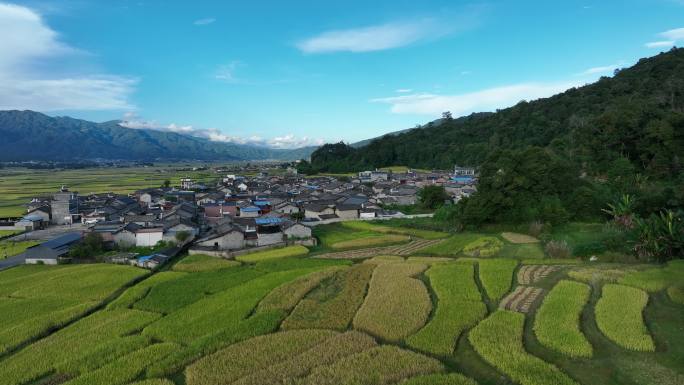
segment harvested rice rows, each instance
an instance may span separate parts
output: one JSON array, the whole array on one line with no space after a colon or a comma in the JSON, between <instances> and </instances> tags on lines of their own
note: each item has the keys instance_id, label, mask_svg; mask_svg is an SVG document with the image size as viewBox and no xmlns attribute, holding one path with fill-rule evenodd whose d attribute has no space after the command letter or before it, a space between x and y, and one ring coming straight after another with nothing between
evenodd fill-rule
<instances>
[{"instance_id":1,"label":"harvested rice rows","mask_svg":"<svg viewBox=\"0 0 684 385\"><path fill-rule=\"evenodd\" d=\"M598 327L605 336L623 348L639 351L655 351L655 345L644 323L642 312L648 303L648 294L642 290L636 288L614 284L605 284L602 289L602 294L595 308L595 314Z\"/></svg>"},{"instance_id":2,"label":"harvested rice rows","mask_svg":"<svg viewBox=\"0 0 684 385\"><path fill-rule=\"evenodd\" d=\"M509 310L522 313L527 313L530 309L531 306L543 292L542 289L529 286L517 286L516 289L502 300L499 307L505 310Z\"/></svg>"},{"instance_id":3,"label":"harvested rice rows","mask_svg":"<svg viewBox=\"0 0 684 385\"><path fill-rule=\"evenodd\" d=\"M405 242L409 241L409 236L390 234L389 235L385 235L355 239L335 243L330 246L334 249L348 249L370 247L382 246Z\"/></svg>"},{"instance_id":4,"label":"harvested rice rows","mask_svg":"<svg viewBox=\"0 0 684 385\"><path fill-rule=\"evenodd\" d=\"M347 329L359 307L363 302L367 285L375 268L375 265L359 264L344 271L340 271L329 277L323 279L318 287L309 292L303 300L299 302L290 315L281 325L282 330L295 329L322 328L341 330Z\"/></svg>"},{"instance_id":5,"label":"harvested rice rows","mask_svg":"<svg viewBox=\"0 0 684 385\"><path fill-rule=\"evenodd\" d=\"M589 299L591 289L587 284L564 280L558 283L549 293L544 300L535 317L534 330L537 339L545 346L571 357L592 357L593 348L582 332L580 326L582 312Z\"/></svg>"},{"instance_id":6,"label":"harvested rice rows","mask_svg":"<svg viewBox=\"0 0 684 385\"><path fill-rule=\"evenodd\" d=\"M510 243L519 244L539 243L539 239L536 238L529 235L517 233L509 232L504 232L500 235Z\"/></svg>"},{"instance_id":7,"label":"harvested rice rows","mask_svg":"<svg viewBox=\"0 0 684 385\"><path fill-rule=\"evenodd\" d=\"M453 352L457 341L461 333L485 317L487 310L474 279L474 265L470 263L451 263L447 264L437 264L431 267L426 273L431 285L437 296L437 308L430 322L417 333L406 339L409 345L420 350L441 355L448 355Z\"/></svg>"},{"instance_id":8,"label":"harvested rice rows","mask_svg":"<svg viewBox=\"0 0 684 385\"><path fill-rule=\"evenodd\" d=\"M356 259L369 258L378 255L392 255L407 256L428 247L433 246L444 241L440 239L436 240L430 240L418 239L402 245L386 247L381 247L369 248L339 252L329 253L318 255L315 258L330 259Z\"/></svg>"},{"instance_id":9,"label":"harvested rice rows","mask_svg":"<svg viewBox=\"0 0 684 385\"><path fill-rule=\"evenodd\" d=\"M529 285L534 284L547 277L552 273L560 270L560 266L550 265L524 265L518 270L517 279L519 284L524 285Z\"/></svg>"},{"instance_id":10,"label":"harvested rice rows","mask_svg":"<svg viewBox=\"0 0 684 385\"><path fill-rule=\"evenodd\" d=\"M483 259L479 260L479 277L488 297L493 301L497 301L503 297L511 288L513 277L513 273L519 262L513 259L500 259Z\"/></svg>"},{"instance_id":11,"label":"harvested rice rows","mask_svg":"<svg viewBox=\"0 0 684 385\"><path fill-rule=\"evenodd\" d=\"M353 324L355 328L390 341L398 341L414 333L424 325L431 310L431 301L427 290L421 281L413 277L426 269L426 265L409 263L379 265L375 270L371 279L366 299L354 318Z\"/></svg>"},{"instance_id":12,"label":"harvested rice rows","mask_svg":"<svg viewBox=\"0 0 684 385\"><path fill-rule=\"evenodd\" d=\"M523 330L525 319L523 314L501 310L494 313L471 330L469 334L469 341L477 352L489 363L500 370L514 381L522 385L577 385L577 383L555 366L544 361L526 352L523 345Z\"/></svg>"}]
</instances>

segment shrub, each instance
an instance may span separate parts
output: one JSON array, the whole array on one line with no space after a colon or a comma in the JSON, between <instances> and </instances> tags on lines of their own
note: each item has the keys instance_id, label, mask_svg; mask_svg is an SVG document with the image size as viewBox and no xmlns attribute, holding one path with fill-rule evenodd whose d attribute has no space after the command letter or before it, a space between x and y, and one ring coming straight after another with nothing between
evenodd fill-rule
<instances>
[{"instance_id":1,"label":"shrub","mask_svg":"<svg viewBox=\"0 0 684 385\"><path fill-rule=\"evenodd\" d=\"M466 245L463 249L463 253L470 256L477 257L489 257L495 255L500 251L503 246L503 242L498 239L494 237L482 237L477 240Z\"/></svg>"},{"instance_id":2,"label":"shrub","mask_svg":"<svg viewBox=\"0 0 684 385\"><path fill-rule=\"evenodd\" d=\"M580 323L582 310L589 300L590 290L589 286L581 283L564 280L558 283L548 294L544 300L535 317L534 330L536 336L543 345L571 357L591 357L593 350L591 345L580 330Z\"/></svg>"},{"instance_id":3,"label":"shrub","mask_svg":"<svg viewBox=\"0 0 684 385\"><path fill-rule=\"evenodd\" d=\"M198 254L193 254L185 257L173 266L173 271L190 272L199 272L215 270L229 268L242 265L239 262L211 256Z\"/></svg>"},{"instance_id":4,"label":"shrub","mask_svg":"<svg viewBox=\"0 0 684 385\"><path fill-rule=\"evenodd\" d=\"M295 246L290 246L252 253L236 256L235 260L247 263L253 263L266 260L299 256L307 254L309 251L306 247L299 245L293 245Z\"/></svg>"},{"instance_id":5,"label":"shrub","mask_svg":"<svg viewBox=\"0 0 684 385\"><path fill-rule=\"evenodd\" d=\"M453 352L460 334L468 328L474 325L486 315L487 310L474 279L474 267L472 263L451 263L447 264L436 264L429 269L426 274L437 297L437 307L430 322L417 333L406 339L409 345L420 350L441 355L449 355Z\"/></svg>"},{"instance_id":6,"label":"shrub","mask_svg":"<svg viewBox=\"0 0 684 385\"><path fill-rule=\"evenodd\" d=\"M510 289L512 284L514 271L518 264L518 261L513 259L500 259L483 259L478 261L479 267L479 277L488 297L493 301L499 301Z\"/></svg>"},{"instance_id":7,"label":"shrub","mask_svg":"<svg viewBox=\"0 0 684 385\"><path fill-rule=\"evenodd\" d=\"M597 303L595 309L596 323L603 334L618 345L627 349L639 351L655 351L655 345L644 323L642 313L648 301L648 294L640 289L616 284L607 284L603 286L601 297Z\"/></svg>"},{"instance_id":8,"label":"shrub","mask_svg":"<svg viewBox=\"0 0 684 385\"><path fill-rule=\"evenodd\" d=\"M543 222L539 221L534 221L530 223L528 231L529 235L533 237L537 238L544 232L545 226Z\"/></svg>"},{"instance_id":9,"label":"shrub","mask_svg":"<svg viewBox=\"0 0 684 385\"><path fill-rule=\"evenodd\" d=\"M338 330L346 330L351 322L354 315L363 302L367 285L375 266L366 264L358 264L345 271L341 271L328 278L323 279L320 285L309 293L294 309L290 316L285 319L281 326L283 330L309 328L326 328Z\"/></svg>"},{"instance_id":10,"label":"shrub","mask_svg":"<svg viewBox=\"0 0 684 385\"><path fill-rule=\"evenodd\" d=\"M526 352L523 345L523 329L525 318L524 314L502 310L498 310L471 330L469 334L469 340L475 350L490 364L500 370L515 382L524 385L576 385L578 384L555 366L544 361Z\"/></svg>"},{"instance_id":11,"label":"shrub","mask_svg":"<svg viewBox=\"0 0 684 385\"><path fill-rule=\"evenodd\" d=\"M302 381L302 385L352 385L356 384L373 385L391 384L400 382L401 380L419 375L444 371L444 366L437 360L393 346L381 346L345 357L328 366L321 366L315 369Z\"/></svg>"},{"instance_id":12,"label":"shrub","mask_svg":"<svg viewBox=\"0 0 684 385\"><path fill-rule=\"evenodd\" d=\"M547 242L545 246L545 251L549 257L554 258L562 259L566 258L570 258L572 255L572 251L568 244L565 240L552 240Z\"/></svg>"},{"instance_id":13,"label":"shrub","mask_svg":"<svg viewBox=\"0 0 684 385\"><path fill-rule=\"evenodd\" d=\"M431 303L427 290L421 281L413 277L426 269L425 265L410 263L381 264L376 268L371 279L366 299L354 318L353 324L356 329L364 331L386 340L398 341L414 333L424 325L430 313Z\"/></svg>"}]
</instances>

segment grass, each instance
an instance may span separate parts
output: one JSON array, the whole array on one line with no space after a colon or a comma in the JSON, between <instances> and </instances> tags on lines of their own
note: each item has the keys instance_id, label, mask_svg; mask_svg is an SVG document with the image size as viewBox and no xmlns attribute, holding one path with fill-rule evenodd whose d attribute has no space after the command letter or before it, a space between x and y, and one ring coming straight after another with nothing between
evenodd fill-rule
<instances>
[{"instance_id":1,"label":"grass","mask_svg":"<svg viewBox=\"0 0 684 385\"><path fill-rule=\"evenodd\" d=\"M607 268L586 267L574 269L568 272L568 276L576 280L588 283L602 283L606 282L615 283L627 274L630 270L615 268Z\"/></svg>"},{"instance_id":2,"label":"grass","mask_svg":"<svg viewBox=\"0 0 684 385\"><path fill-rule=\"evenodd\" d=\"M0 331L0 354L19 346L69 322L76 319L97 306L108 297L128 283L148 273L143 270L125 266L93 264L89 265L51 267L47 266L33 266L23 265L0 273L0 323L3 327Z\"/></svg>"},{"instance_id":3,"label":"grass","mask_svg":"<svg viewBox=\"0 0 684 385\"><path fill-rule=\"evenodd\" d=\"M642 314L648 302L648 294L640 289L616 284L605 284L602 289L602 294L595 308L596 323L603 334L618 345L627 349L639 351L655 351L655 346L653 340L645 326Z\"/></svg>"},{"instance_id":4,"label":"grass","mask_svg":"<svg viewBox=\"0 0 684 385\"><path fill-rule=\"evenodd\" d=\"M238 261L248 263L254 263L267 260L285 258L305 255L310 251L306 247L299 245L293 245L295 246L290 246L252 253L241 255L234 257Z\"/></svg>"},{"instance_id":5,"label":"grass","mask_svg":"<svg viewBox=\"0 0 684 385\"><path fill-rule=\"evenodd\" d=\"M53 373L78 374L76 364L84 361L89 362L89 367L98 367L106 364L112 358L96 354L101 348L138 330L160 317L155 314L126 309L124 310L110 310L98 312L30 345L5 359L0 367L0 385L17 385L27 383Z\"/></svg>"},{"instance_id":6,"label":"grass","mask_svg":"<svg viewBox=\"0 0 684 385\"><path fill-rule=\"evenodd\" d=\"M456 373L450 373L448 374L434 374L418 376L411 378L406 381L402 382L402 385L477 385L477 382L472 379Z\"/></svg>"},{"instance_id":7,"label":"grass","mask_svg":"<svg viewBox=\"0 0 684 385\"><path fill-rule=\"evenodd\" d=\"M580 323L582 312L589 299L591 289L588 285L577 282L562 280L555 285L545 298L535 317L534 328L535 335L544 346L571 357L591 357L593 353L593 348L581 330Z\"/></svg>"},{"instance_id":8,"label":"grass","mask_svg":"<svg viewBox=\"0 0 684 385\"><path fill-rule=\"evenodd\" d=\"M529 259L543 259L545 256L544 251L540 243L526 243L520 244L504 243L504 244L498 254L498 256L506 258Z\"/></svg>"},{"instance_id":9,"label":"grass","mask_svg":"<svg viewBox=\"0 0 684 385\"><path fill-rule=\"evenodd\" d=\"M497 259L482 259L478 261L479 267L479 277L488 297L492 301L498 301L510 290L513 280L513 274L518 264L518 260L499 258Z\"/></svg>"},{"instance_id":10,"label":"grass","mask_svg":"<svg viewBox=\"0 0 684 385\"><path fill-rule=\"evenodd\" d=\"M18 234L22 232L21 230L0 230L0 238L6 237L9 236L16 234Z\"/></svg>"},{"instance_id":11,"label":"grass","mask_svg":"<svg viewBox=\"0 0 684 385\"><path fill-rule=\"evenodd\" d=\"M684 286L672 286L670 287L669 287L667 292L670 299L675 302L684 305Z\"/></svg>"},{"instance_id":12,"label":"grass","mask_svg":"<svg viewBox=\"0 0 684 385\"><path fill-rule=\"evenodd\" d=\"M410 263L381 264L376 268L371 279L366 299L354 318L353 324L356 329L364 331L388 341L398 341L416 332L425 324L432 308L430 298L424 284L419 280L413 277L425 270L425 265Z\"/></svg>"},{"instance_id":13,"label":"grass","mask_svg":"<svg viewBox=\"0 0 684 385\"><path fill-rule=\"evenodd\" d=\"M493 237L482 237L464 246L462 252L468 256L477 257L491 257L496 255L500 252L504 245L502 241L497 238Z\"/></svg>"},{"instance_id":14,"label":"grass","mask_svg":"<svg viewBox=\"0 0 684 385\"><path fill-rule=\"evenodd\" d=\"M288 318L282 323L281 328L285 330L291 329L324 328L339 330L346 330L350 324L358 308L363 303L366 287L376 266L364 264L358 264L344 271L336 272L333 276L323 279L318 287L311 291L294 309Z\"/></svg>"},{"instance_id":15,"label":"grass","mask_svg":"<svg viewBox=\"0 0 684 385\"><path fill-rule=\"evenodd\" d=\"M508 232L504 232L500 234L505 240L511 243L518 244L540 243L538 239L529 235L518 233Z\"/></svg>"},{"instance_id":16,"label":"grass","mask_svg":"<svg viewBox=\"0 0 684 385\"><path fill-rule=\"evenodd\" d=\"M42 242L36 241L9 241L5 240L0 242L0 259L11 257L22 253L30 247L35 246Z\"/></svg>"},{"instance_id":17,"label":"grass","mask_svg":"<svg viewBox=\"0 0 684 385\"><path fill-rule=\"evenodd\" d=\"M292 330L253 338L236 344L201 359L188 367L185 372L187 384L192 385L229 384L256 371L285 360L305 351L335 335L336 332L325 330Z\"/></svg>"},{"instance_id":18,"label":"grass","mask_svg":"<svg viewBox=\"0 0 684 385\"><path fill-rule=\"evenodd\" d=\"M408 236L390 234L386 235L378 236L341 241L330 245L334 249L346 249L361 248L385 246L397 244L409 241Z\"/></svg>"},{"instance_id":19,"label":"grass","mask_svg":"<svg viewBox=\"0 0 684 385\"><path fill-rule=\"evenodd\" d=\"M210 271L225 268L235 267L240 265L240 262L228 260L221 258L199 254L195 254L193 255L189 255L185 257L173 266L173 271L188 272L197 272Z\"/></svg>"},{"instance_id":20,"label":"grass","mask_svg":"<svg viewBox=\"0 0 684 385\"><path fill-rule=\"evenodd\" d=\"M545 265L580 265L584 263L582 260L578 259L551 258L538 259L525 259L521 260L521 263L527 265L536 265L540 264Z\"/></svg>"},{"instance_id":21,"label":"grass","mask_svg":"<svg viewBox=\"0 0 684 385\"><path fill-rule=\"evenodd\" d=\"M495 367L505 374L515 382L524 385L576 385L577 383L555 366L540 359L528 353L523 346L523 331L525 316L521 313L499 310L472 329L468 338L474 349L491 365Z\"/></svg>"},{"instance_id":22,"label":"grass","mask_svg":"<svg viewBox=\"0 0 684 385\"><path fill-rule=\"evenodd\" d=\"M636 287L649 292L655 292L663 290L669 286L684 282L684 260L676 260L670 262L664 267L651 268L646 270L629 273L619 280L619 284Z\"/></svg>"},{"instance_id":23,"label":"grass","mask_svg":"<svg viewBox=\"0 0 684 385\"><path fill-rule=\"evenodd\" d=\"M414 376L444 371L444 367L438 360L392 346L381 346L345 357L330 365L316 368L300 384L305 385L353 385L357 384L372 385L393 384Z\"/></svg>"},{"instance_id":24,"label":"grass","mask_svg":"<svg viewBox=\"0 0 684 385\"><path fill-rule=\"evenodd\" d=\"M398 227L381 225L364 221L348 221L340 223L344 227L356 230L365 231L370 231L389 234L409 235L415 237L426 239L440 239L448 237L447 233L435 231L418 229L407 227Z\"/></svg>"},{"instance_id":25,"label":"grass","mask_svg":"<svg viewBox=\"0 0 684 385\"><path fill-rule=\"evenodd\" d=\"M259 370L234 382L234 385L272 385L295 382L299 378L306 376L309 372L316 368L332 364L350 355L362 352L377 346L373 338L365 334L353 331L332 336L324 340L307 350L292 357Z\"/></svg>"},{"instance_id":26,"label":"grass","mask_svg":"<svg viewBox=\"0 0 684 385\"><path fill-rule=\"evenodd\" d=\"M437 297L437 307L429 323L417 333L407 339L407 344L419 350L439 355L448 355L452 354L459 337L466 329L473 326L487 315L487 309L482 300L481 295L474 279L474 265L470 263L435 264L425 273Z\"/></svg>"},{"instance_id":27,"label":"grass","mask_svg":"<svg viewBox=\"0 0 684 385\"><path fill-rule=\"evenodd\" d=\"M320 242L320 246L324 248L332 247L332 245L344 242L379 237L383 234L367 229L360 230L352 227L343 226L343 223L328 224L330 225L315 226L313 229L313 235L317 237Z\"/></svg>"}]
</instances>

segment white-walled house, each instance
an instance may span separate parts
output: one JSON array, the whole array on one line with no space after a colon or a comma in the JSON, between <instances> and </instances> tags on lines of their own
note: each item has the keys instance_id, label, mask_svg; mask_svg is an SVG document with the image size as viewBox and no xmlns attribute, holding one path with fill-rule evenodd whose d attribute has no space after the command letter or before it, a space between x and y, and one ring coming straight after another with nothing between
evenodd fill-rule
<instances>
[{"instance_id":1,"label":"white-walled house","mask_svg":"<svg viewBox=\"0 0 684 385\"><path fill-rule=\"evenodd\" d=\"M138 229L135 233L135 237L136 241L135 245L138 247L153 247L158 243L163 240L164 231L162 227L157 227L155 228L142 228Z\"/></svg>"}]
</instances>

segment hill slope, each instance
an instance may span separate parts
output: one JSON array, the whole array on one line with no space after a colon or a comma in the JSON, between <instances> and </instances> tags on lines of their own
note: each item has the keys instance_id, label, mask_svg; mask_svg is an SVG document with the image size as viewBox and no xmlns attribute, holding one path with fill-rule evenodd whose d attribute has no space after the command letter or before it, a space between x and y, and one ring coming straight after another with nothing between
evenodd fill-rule
<instances>
[{"instance_id":1,"label":"hill slope","mask_svg":"<svg viewBox=\"0 0 684 385\"><path fill-rule=\"evenodd\" d=\"M622 70L612 78L605 77L590 85L572 89L549 98L521 103L493 114L476 114L394 135L387 135L359 148L336 144L326 145L313 153L311 166L318 171L340 172L396 165L405 165L413 167L450 169L454 164L479 165L491 154L500 149L512 149L536 146L552 149L582 165L586 171L601 173L616 159L625 157L638 169L663 176L676 175L683 168L684 146L684 49L674 49L669 52L641 60L631 68Z\"/></svg>"},{"instance_id":2,"label":"hill slope","mask_svg":"<svg viewBox=\"0 0 684 385\"><path fill-rule=\"evenodd\" d=\"M257 160L272 159L289 160L307 157L314 148L307 148L291 150L278 150L269 148L210 141L205 139L169 132L124 128L116 121L97 123L66 117L52 117L33 111L0 111L0 135L3 139L0 143L0 161L50 160L69 161L85 159L113 159L136 160L172 159L222 160Z\"/></svg>"}]
</instances>

